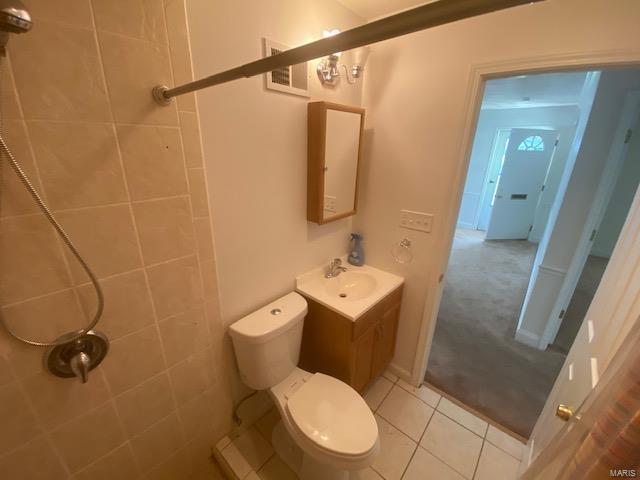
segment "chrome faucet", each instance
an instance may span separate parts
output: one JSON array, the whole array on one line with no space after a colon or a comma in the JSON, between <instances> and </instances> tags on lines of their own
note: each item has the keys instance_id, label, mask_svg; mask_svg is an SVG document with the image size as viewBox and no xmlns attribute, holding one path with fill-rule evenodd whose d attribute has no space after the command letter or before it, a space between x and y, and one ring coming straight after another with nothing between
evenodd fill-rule
<instances>
[{"instance_id":1,"label":"chrome faucet","mask_svg":"<svg viewBox=\"0 0 640 480\"><path fill-rule=\"evenodd\" d=\"M327 271L325 274L325 278L332 278L337 277L341 273L347 271L347 268L342 266L342 262L340 258L334 258L330 263Z\"/></svg>"}]
</instances>

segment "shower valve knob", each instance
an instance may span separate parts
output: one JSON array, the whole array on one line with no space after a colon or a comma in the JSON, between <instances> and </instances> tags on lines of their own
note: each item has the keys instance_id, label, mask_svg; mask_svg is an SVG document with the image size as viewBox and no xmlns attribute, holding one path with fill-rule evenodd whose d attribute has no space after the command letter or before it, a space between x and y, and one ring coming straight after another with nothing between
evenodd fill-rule
<instances>
[{"instance_id":1,"label":"shower valve knob","mask_svg":"<svg viewBox=\"0 0 640 480\"><path fill-rule=\"evenodd\" d=\"M91 364L91 358L86 352L80 352L73 356L69 362L71 370L79 380L83 383L87 383L88 379L89 371Z\"/></svg>"}]
</instances>

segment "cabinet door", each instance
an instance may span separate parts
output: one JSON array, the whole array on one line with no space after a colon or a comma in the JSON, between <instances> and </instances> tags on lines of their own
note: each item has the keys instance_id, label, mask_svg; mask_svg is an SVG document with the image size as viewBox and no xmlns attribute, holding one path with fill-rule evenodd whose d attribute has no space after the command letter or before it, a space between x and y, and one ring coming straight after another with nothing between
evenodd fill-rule
<instances>
[{"instance_id":1,"label":"cabinet door","mask_svg":"<svg viewBox=\"0 0 640 480\"><path fill-rule=\"evenodd\" d=\"M398 320L400 308L400 304L397 304L385 312L382 316L378 324L374 329L375 333L375 341L371 375L374 377L381 374L391 360L394 354L396 339Z\"/></svg>"},{"instance_id":2,"label":"cabinet door","mask_svg":"<svg viewBox=\"0 0 640 480\"><path fill-rule=\"evenodd\" d=\"M374 353L374 348L376 341L376 327L369 329L354 342L352 350L351 367L351 378L350 385L360 392L367 386L371 378L372 370L372 361Z\"/></svg>"}]
</instances>

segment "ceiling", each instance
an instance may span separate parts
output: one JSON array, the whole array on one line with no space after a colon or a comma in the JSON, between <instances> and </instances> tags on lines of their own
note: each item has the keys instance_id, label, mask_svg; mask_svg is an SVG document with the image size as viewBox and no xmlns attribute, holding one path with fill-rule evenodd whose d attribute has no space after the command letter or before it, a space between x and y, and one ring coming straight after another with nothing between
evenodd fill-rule
<instances>
[{"instance_id":1,"label":"ceiling","mask_svg":"<svg viewBox=\"0 0 640 480\"><path fill-rule=\"evenodd\" d=\"M423 4L430 3L435 0L337 0L341 3L355 13L368 21L407 9Z\"/></svg>"},{"instance_id":2,"label":"ceiling","mask_svg":"<svg viewBox=\"0 0 640 480\"><path fill-rule=\"evenodd\" d=\"M587 72L564 72L510 77L487 81L482 104L482 109L517 108L524 108L548 106L577 105Z\"/></svg>"}]
</instances>

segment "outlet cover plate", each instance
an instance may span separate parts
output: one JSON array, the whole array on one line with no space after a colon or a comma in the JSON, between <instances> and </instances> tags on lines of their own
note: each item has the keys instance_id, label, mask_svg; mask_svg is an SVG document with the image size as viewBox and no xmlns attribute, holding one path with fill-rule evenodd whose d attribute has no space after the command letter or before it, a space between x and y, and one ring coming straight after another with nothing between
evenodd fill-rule
<instances>
[{"instance_id":1,"label":"outlet cover plate","mask_svg":"<svg viewBox=\"0 0 640 480\"><path fill-rule=\"evenodd\" d=\"M429 214L425 213L406 210L401 210L400 215L400 227L423 232L430 233L432 228L433 218L433 214Z\"/></svg>"}]
</instances>

